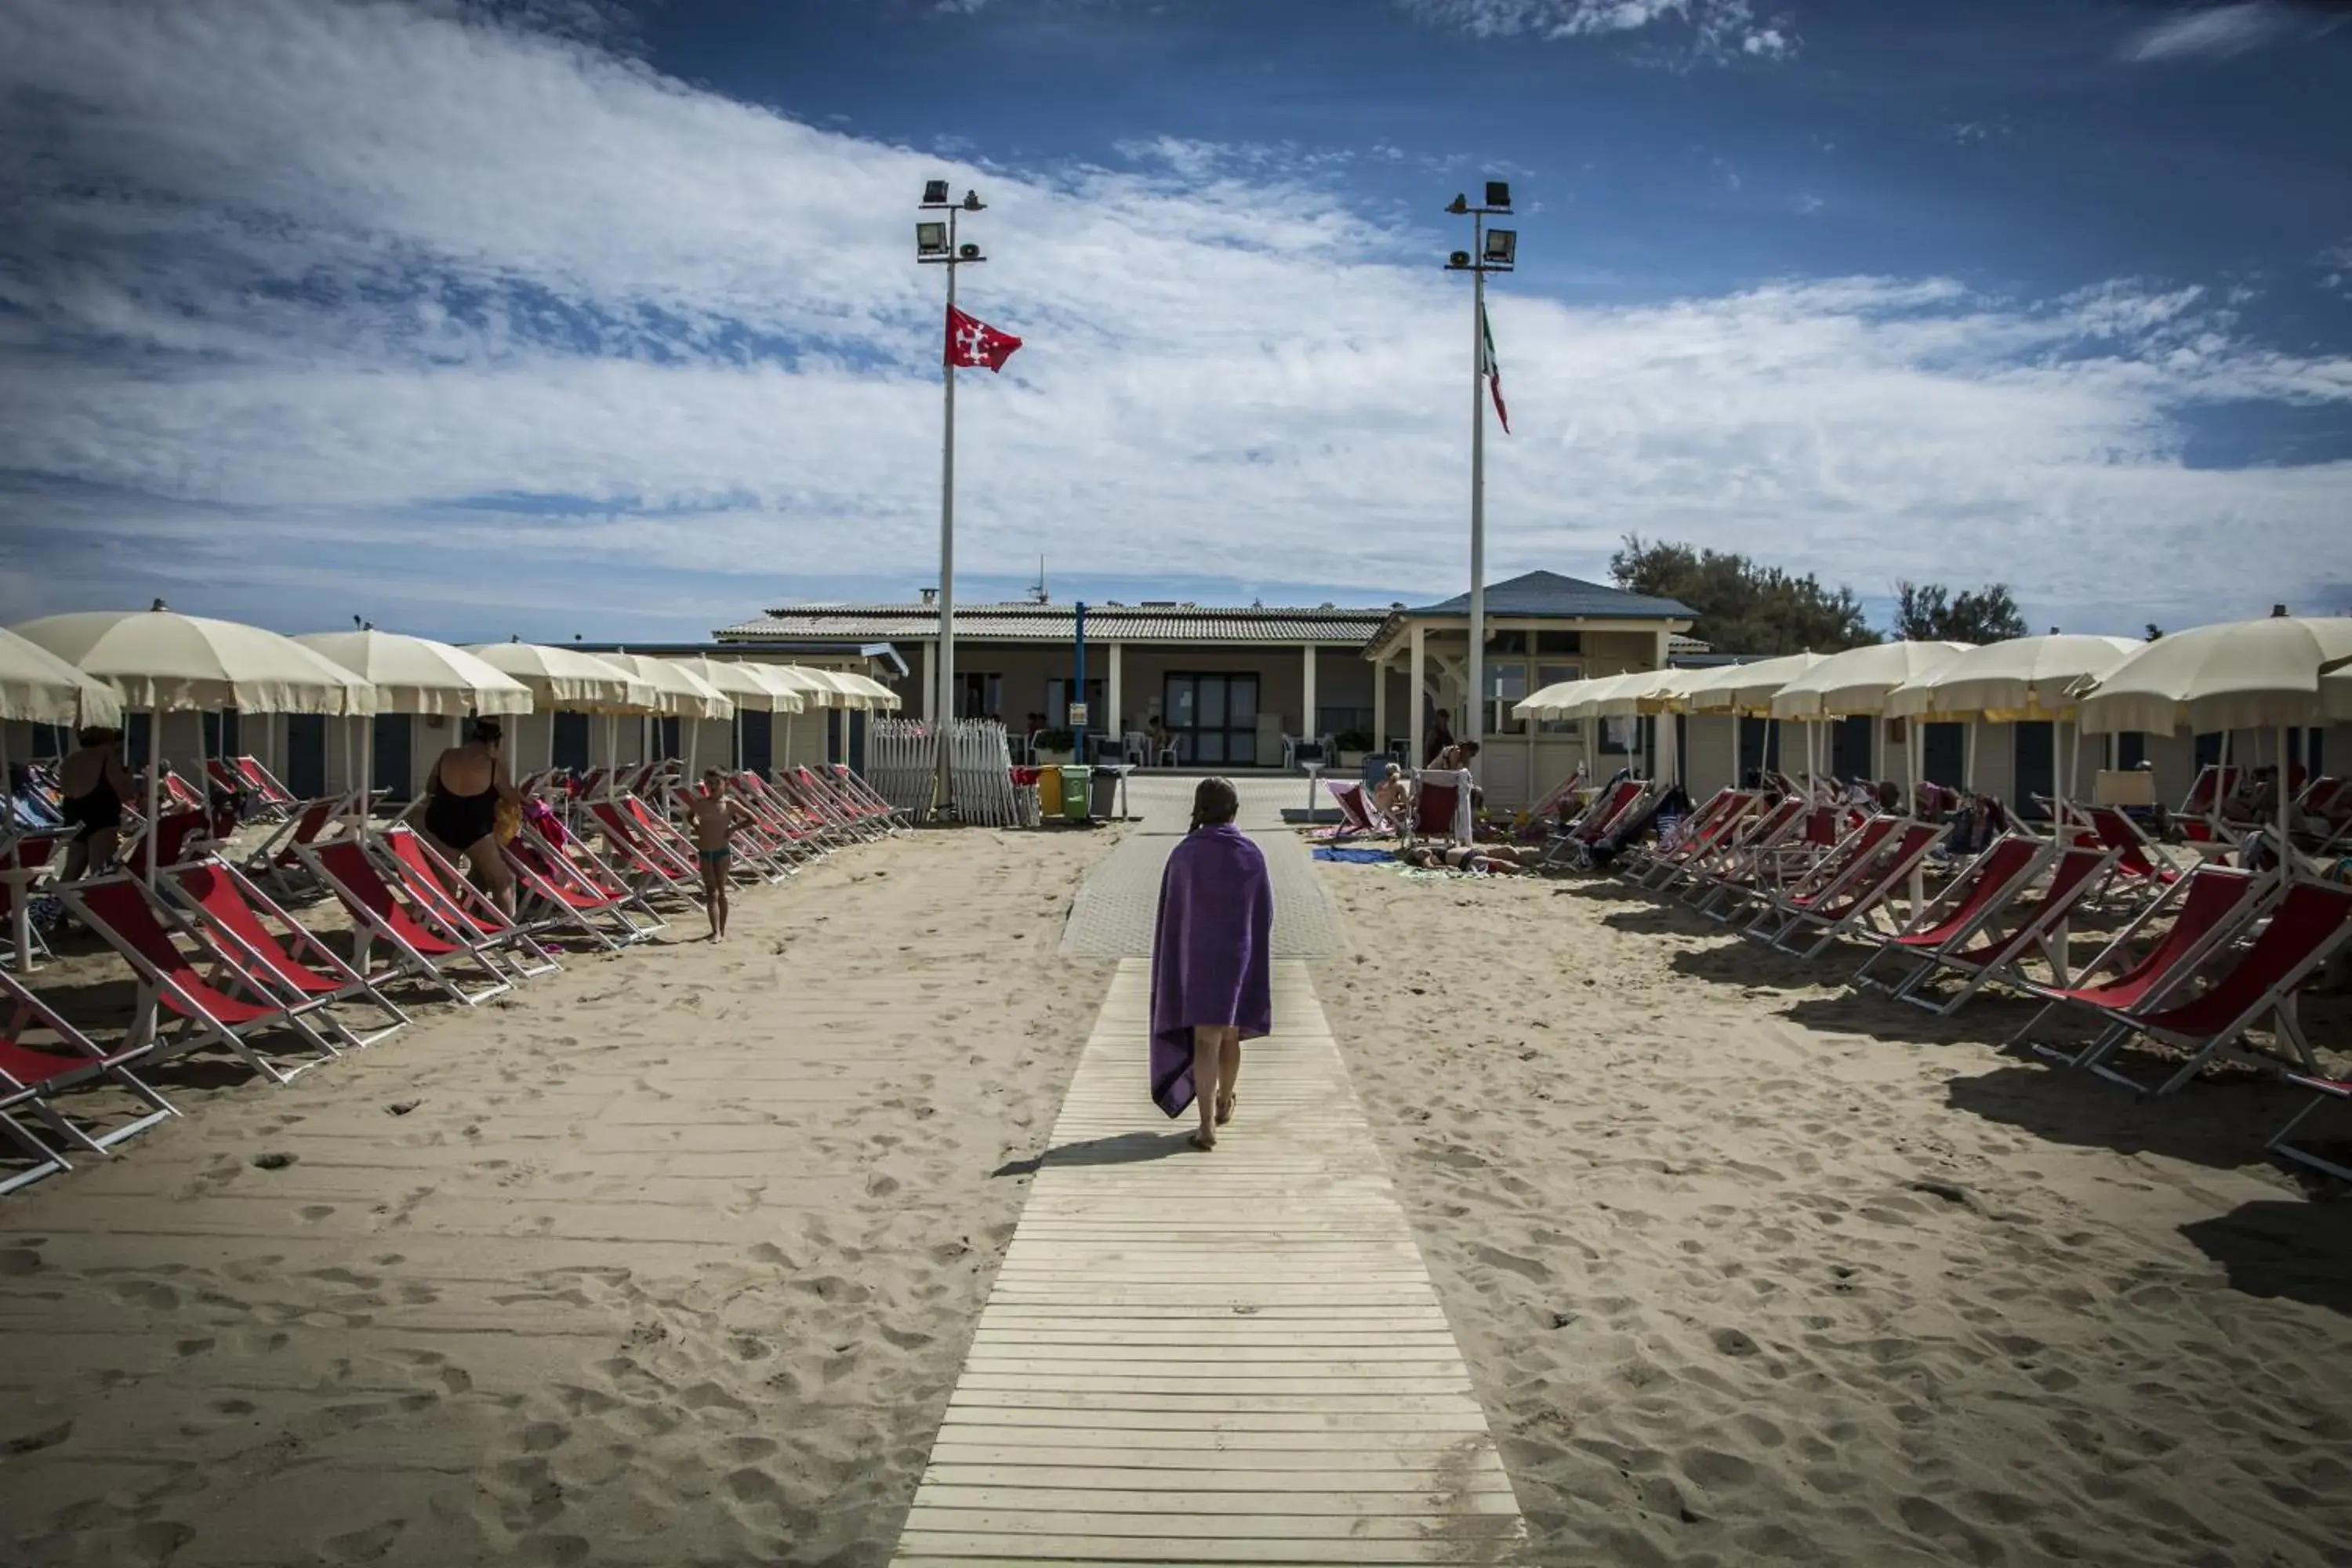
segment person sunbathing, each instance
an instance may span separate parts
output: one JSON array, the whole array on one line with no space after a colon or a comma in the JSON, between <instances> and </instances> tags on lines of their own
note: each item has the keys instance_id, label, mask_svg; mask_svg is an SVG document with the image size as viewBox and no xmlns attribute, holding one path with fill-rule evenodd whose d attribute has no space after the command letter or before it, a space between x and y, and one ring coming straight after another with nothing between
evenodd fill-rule
<instances>
[{"instance_id":1,"label":"person sunbathing","mask_svg":"<svg viewBox=\"0 0 2352 1568\"><path fill-rule=\"evenodd\" d=\"M1515 874L1533 869L1541 856L1538 847L1500 845L1457 846L1442 849L1431 845L1418 845L1406 849L1400 858L1407 864L1424 869L1451 868L1471 874Z\"/></svg>"},{"instance_id":2,"label":"person sunbathing","mask_svg":"<svg viewBox=\"0 0 2352 1568\"><path fill-rule=\"evenodd\" d=\"M1411 788L1399 763L1391 763L1386 765L1380 783L1375 785L1370 796L1372 804L1382 818L1392 824L1402 822L1411 806Z\"/></svg>"}]
</instances>

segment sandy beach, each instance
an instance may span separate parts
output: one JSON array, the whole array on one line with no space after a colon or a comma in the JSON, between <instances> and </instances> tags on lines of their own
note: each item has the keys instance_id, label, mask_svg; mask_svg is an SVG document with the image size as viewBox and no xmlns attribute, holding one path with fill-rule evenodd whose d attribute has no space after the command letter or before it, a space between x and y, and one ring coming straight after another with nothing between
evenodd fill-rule
<instances>
[{"instance_id":1,"label":"sandy beach","mask_svg":"<svg viewBox=\"0 0 2352 1568\"><path fill-rule=\"evenodd\" d=\"M1409 880L1380 868L1322 865L1349 921L1355 957L1318 966L1318 984L1398 1183L1545 1563L2345 1564L2352 1552L2352 1271L2344 1206L2307 1197L2259 1148L2289 1103L2262 1084L2195 1085L2185 1101L2155 1105L1997 1053L2019 1005L1980 1000L1948 1022L1836 986L1853 961L1798 964L1610 881ZM2342 1003L2306 1015L2315 1038L2346 1040Z\"/></svg>"},{"instance_id":2,"label":"sandy beach","mask_svg":"<svg viewBox=\"0 0 2352 1568\"><path fill-rule=\"evenodd\" d=\"M12 1197L0 1213L1 1560L33 1564L878 1563L886 1561L1028 1182L1022 1169L1050 1127L1110 967L1055 955L1072 888L1113 835L1002 837L975 830L851 848L784 887L739 891L729 942L706 944L698 914L678 916L668 946L608 957L568 954L566 971L470 1015L434 1006L404 1035L274 1090L191 1059L154 1075L190 1115L98 1163Z\"/></svg>"}]
</instances>

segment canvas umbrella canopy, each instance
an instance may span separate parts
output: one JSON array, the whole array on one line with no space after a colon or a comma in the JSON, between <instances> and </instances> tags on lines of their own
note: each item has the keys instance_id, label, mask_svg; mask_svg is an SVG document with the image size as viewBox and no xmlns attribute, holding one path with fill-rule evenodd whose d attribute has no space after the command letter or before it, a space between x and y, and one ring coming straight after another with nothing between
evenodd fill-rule
<instances>
[{"instance_id":1,"label":"canvas umbrella canopy","mask_svg":"<svg viewBox=\"0 0 2352 1568\"><path fill-rule=\"evenodd\" d=\"M901 699L887 687L861 673L835 670L814 672L824 675L836 686L849 700L848 705L876 710L897 710L901 705Z\"/></svg>"},{"instance_id":2,"label":"canvas umbrella canopy","mask_svg":"<svg viewBox=\"0 0 2352 1568\"><path fill-rule=\"evenodd\" d=\"M1538 689L1515 705L1512 710L1515 717L1556 720L1571 716L1571 710L1591 689L1616 678L1603 677L1558 682Z\"/></svg>"},{"instance_id":3,"label":"canvas umbrella canopy","mask_svg":"<svg viewBox=\"0 0 2352 1568\"><path fill-rule=\"evenodd\" d=\"M112 687L90 676L38 644L10 631L0 630L0 720L67 727L119 727L122 710L121 697ZM5 752L0 752L0 765L5 765Z\"/></svg>"},{"instance_id":4,"label":"canvas umbrella canopy","mask_svg":"<svg viewBox=\"0 0 2352 1568\"><path fill-rule=\"evenodd\" d=\"M1700 672L1684 688L1683 700L1687 710L1696 713L1727 712L1754 717L1767 716L1774 697L1789 682L1809 672L1827 657L1808 651Z\"/></svg>"},{"instance_id":5,"label":"canvas umbrella canopy","mask_svg":"<svg viewBox=\"0 0 2352 1568\"><path fill-rule=\"evenodd\" d=\"M469 713L518 714L532 711L532 695L527 687L459 647L425 638L370 629L299 635L294 640L375 685L378 713L462 716ZM363 730L357 778L362 790L372 788L375 734L372 724Z\"/></svg>"},{"instance_id":6,"label":"canvas umbrella canopy","mask_svg":"<svg viewBox=\"0 0 2352 1568\"><path fill-rule=\"evenodd\" d=\"M819 687L826 695L826 706L848 709L862 709L870 705L867 698L850 684L850 678L845 672L805 667L791 667L796 676Z\"/></svg>"},{"instance_id":7,"label":"canvas umbrella canopy","mask_svg":"<svg viewBox=\"0 0 2352 1568\"><path fill-rule=\"evenodd\" d=\"M2287 731L2352 719L2352 617L2274 617L2197 627L2145 644L2104 676L2078 691L2084 730L2095 734L2126 731L2223 732L2225 763L2229 731L2268 728L2278 733L2280 773L2275 789L2279 847L2287 847L2291 791L2285 763Z\"/></svg>"},{"instance_id":8,"label":"canvas umbrella canopy","mask_svg":"<svg viewBox=\"0 0 2352 1568\"><path fill-rule=\"evenodd\" d=\"M652 710L656 700L651 685L633 673L601 657L561 647L515 641L470 646L465 649L495 669L516 679L530 690L536 710L597 713L641 713Z\"/></svg>"},{"instance_id":9,"label":"canvas umbrella canopy","mask_svg":"<svg viewBox=\"0 0 2352 1568\"><path fill-rule=\"evenodd\" d=\"M2069 691L2084 679L2112 669L2140 645L2123 637L2054 633L2047 636L2021 637L1974 647L1888 693L1885 707L1887 716L1926 720L1965 720L1969 725L1962 775L1967 787L1974 789L1977 723L2063 722L2072 717L2075 702Z\"/></svg>"},{"instance_id":10,"label":"canvas umbrella canopy","mask_svg":"<svg viewBox=\"0 0 2352 1568\"><path fill-rule=\"evenodd\" d=\"M1883 771L1885 704L1891 691L1946 666L1973 645L1960 643L1902 641L1862 646L1825 657L1817 665L1789 681L1770 700L1773 717L1822 720L1859 715L1873 715L1873 759ZM1910 773L1912 741L1906 735L1906 773Z\"/></svg>"},{"instance_id":11,"label":"canvas umbrella canopy","mask_svg":"<svg viewBox=\"0 0 2352 1568\"><path fill-rule=\"evenodd\" d=\"M373 629L301 635L292 639L374 685L378 711L456 716L469 714L521 714L534 710L533 693L528 686L463 648L431 639Z\"/></svg>"},{"instance_id":12,"label":"canvas umbrella canopy","mask_svg":"<svg viewBox=\"0 0 2352 1568\"><path fill-rule=\"evenodd\" d=\"M232 708L242 711L362 716L376 710L373 685L288 637L252 626L172 613L159 598L148 611L83 612L40 618L14 627L17 635L119 689L124 707L150 713L146 816L151 826L158 820L162 765L161 717L164 711L211 711ZM152 887L157 858L150 854L144 870Z\"/></svg>"},{"instance_id":13,"label":"canvas umbrella canopy","mask_svg":"<svg viewBox=\"0 0 2352 1568\"><path fill-rule=\"evenodd\" d=\"M678 661L643 655L615 653L599 656L639 679L654 690L653 708L660 713L695 719L725 719L732 717L734 704L727 695Z\"/></svg>"},{"instance_id":14,"label":"canvas umbrella canopy","mask_svg":"<svg viewBox=\"0 0 2352 1568\"><path fill-rule=\"evenodd\" d=\"M761 666L751 663L691 657L672 660L729 698L734 703L734 756L739 765L743 755L742 718L747 711L782 712L787 715L803 710L807 703L796 685L765 676Z\"/></svg>"},{"instance_id":15,"label":"canvas umbrella canopy","mask_svg":"<svg viewBox=\"0 0 2352 1568\"><path fill-rule=\"evenodd\" d=\"M656 696L651 685L630 671L604 658L558 645L538 645L513 639L506 643L473 645L465 649L530 689L536 710L549 714L547 760L551 768L554 731L553 713L560 711L605 715L640 715L656 710ZM606 725L608 758L613 746L610 722Z\"/></svg>"}]
</instances>

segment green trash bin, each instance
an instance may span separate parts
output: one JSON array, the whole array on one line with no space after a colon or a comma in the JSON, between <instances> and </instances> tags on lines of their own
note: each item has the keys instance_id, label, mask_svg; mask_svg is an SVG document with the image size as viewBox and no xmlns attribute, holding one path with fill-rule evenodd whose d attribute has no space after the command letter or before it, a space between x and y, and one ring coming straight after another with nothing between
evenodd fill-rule
<instances>
[{"instance_id":1,"label":"green trash bin","mask_svg":"<svg viewBox=\"0 0 2352 1568\"><path fill-rule=\"evenodd\" d=\"M1090 821L1092 769L1085 765L1066 765L1059 768L1064 816L1066 821L1082 824Z\"/></svg>"}]
</instances>

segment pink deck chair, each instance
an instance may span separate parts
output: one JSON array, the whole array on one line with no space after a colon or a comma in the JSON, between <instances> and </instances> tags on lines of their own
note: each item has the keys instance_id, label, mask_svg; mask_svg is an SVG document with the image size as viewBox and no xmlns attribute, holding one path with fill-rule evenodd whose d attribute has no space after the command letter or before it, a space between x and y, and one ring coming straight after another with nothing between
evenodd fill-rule
<instances>
[{"instance_id":1,"label":"pink deck chair","mask_svg":"<svg viewBox=\"0 0 2352 1568\"><path fill-rule=\"evenodd\" d=\"M204 1044L227 1047L257 1074L280 1084L339 1055L334 1045L303 1015L313 1010L309 999L283 1000L257 971L249 973L200 935L191 938L195 954L184 952L144 887L131 877L118 875L62 888L59 894L76 915L128 962L139 981L139 1005L131 1037L138 1044L156 1043L156 1060ZM264 1058L254 1047L253 1037L282 1031L291 1035L312 1058L289 1067ZM170 1012L181 1021L181 1038L167 1047L158 1041L159 1011ZM209 980L200 970L200 962L212 964L215 976Z\"/></svg>"},{"instance_id":2,"label":"pink deck chair","mask_svg":"<svg viewBox=\"0 0 2352 1568\"><path fill-rule=\"evenodd\" d=\"M378 989L377 981L391 975L364 976L234 868L216 857L172 870L164 885L184 905L184 918L205 927L226 962L249 979L271 984L281 997L307 999L299 1011L315 1013L344 1046L362 1049L396 1033L410 1022L408 1016ZM373 1008L389 1022L363 1035L339 1016L334 1007L355 1000Z\"/></svg>"},{"instance_id":3,"label":"pink deck chair","mask_svg":"<svg viewBox=\"0 0 2352 1568\"><path fill-rule=\"evenodd\" d=\"M2102 846L2079 844L2061 851L2038 897L2032 889L2033 876L1968 929L1931 951L1913 950L1921 963L1891 991L1896 998L1943 1015L1950 1015L1990 984L2009 983L2024 989L2028 984L2015 967L2037 948L2062 981L2067 967L2062 930L2074 912L2095 896L2113 867L2115 852ZM1959 989L1947 997L1922 990L1924 984L1948 969L1963 976Z\"/></svg>"},{"instance_id":4,"label":"pink deck chair","mask_svg":"<svg viewBox=\"0 0 2352 1568\"><path fill-rule=\"evenodd\" d=\"M2294 1013L2297 988L2352 938L2352 887L2313 881L2290 883L2263 926L2230 966L2195 994L2178 994L2157 1005L2111 1012L2112 1028L2081 1065L2107 1080L2158 1096L2179 1090L2218 1055L2281 1069L2279 1058L2234 1048L2246 1031L2269 1019L2284 1043L2297 1052L2306 1073L2316 1073ZM2136 1035L2190 1052L2177 1071L2151 1089L2108 1065L2110 1059Z\"/></svg>"},{"instance_id":5,"label":"pink deck chair","mask_svg":"<svg viewBox=\"0 0 2352 1568\"><path fill-rule=\"evenodd\" d=\"M436 986L463 1005L473 1006L512 990L514 981L472 942L458 941L436 930L398 896L358 837L349 836L299 850L320 881L331 889L352 916L356 965L372 971L371 955L378 942L390 951L397 967L413 977ZM469 990L457 973L467 965L481 972L488 983Z\"/></svg>"},{"instance_id":6,"label":"pink deck chair","mask_svg":"<svg viewBox=\"0 0 2352 1568\"><path fill-rule=\"evenodd\" d=\"M117 1144L179 1114L170 1102L130 1070L129 1064L149 1055L147 1044L109 1053L49 1008L14 977L0 972L0 1001L9 1016L0 1037L0 1131L26 1155L25 1164L0 1171L0 1194L17 1190L43 1177L71 1169L68 1154L110 1155ZM99 1081L127 1090L148 1109L129 1121L95 1131L71 1119L58 1102L60 1096ZM41 1049L26 1044L28 1024L37 1024L56 1038L56 1048ZM50 1136L47 1142L19 1118L30 1114Z\"/></svg>"},{"instance_id":7,"label":"pink deck chair","mask_svg":"<svg viewBox=\"0 0 2352 1568\"><path fill-rule=\"evenodd\" d=\"M1341 816L1341 826L1328 837L1339 838L1382 835L1383 829L1375 825L1369 798L1360 782L1349 780L1334 780L1327 777L1322 781Z\"/></svg>"},{"instance_id":8,"label":"pink deck chair","mask_svg":"<svg viewBox=\"0 0 2352 1568\"><path fill-rule=\"evenodd\" d=\"M825 829L755 771L745 770L734 776L738 797L785 845L795 860L807 863L822 858L833 845Z\"/></svg>"},{"instance_id":9,"label":"pink deck chair","mask_svg":"<svg viewBox=\"0 0 2352 1568\"><path fill-rule=\"evenodd\" d=\"M2050 1016L2077 1007L2107 1016L2158 1005L2196 972L2211 953L2232 940L2263 908L2275 886L2274 879L2231 868L2199 867L2137 917L2069 984L2021 986L2046 1004L2008 1043L2063 1066L2085 1066L2105 1041L2103 1034L2088 1046L2070 1050L2037 1042L2033 1037ZM2131 947L2160 914L2173 910L2169 924L2135 959ZM2116 971L2105 979L2091 979L2112 966Z\"/></svg>"},{"instance_id":10,"label":"pink deck chair","mask_svg":"<svg viewBox=\"0 0 2352 1568\"><path fill-rule=\"evenodd\" d=\"M610 798L591 803L590 815L611 852L610 862L627 879L631 888L642 894L654 889L691 897L700 887L699 869L691 860L682 860L640 831L633 819Z\"/></svg>"}]
</instances>

